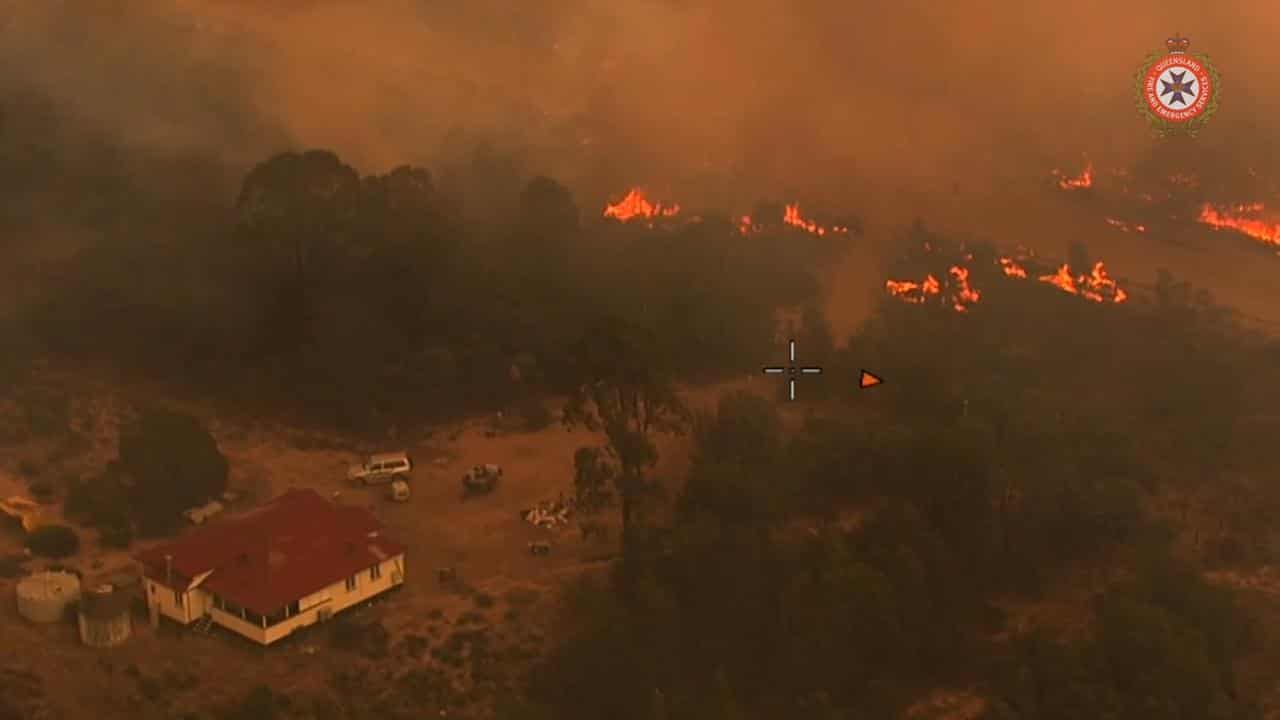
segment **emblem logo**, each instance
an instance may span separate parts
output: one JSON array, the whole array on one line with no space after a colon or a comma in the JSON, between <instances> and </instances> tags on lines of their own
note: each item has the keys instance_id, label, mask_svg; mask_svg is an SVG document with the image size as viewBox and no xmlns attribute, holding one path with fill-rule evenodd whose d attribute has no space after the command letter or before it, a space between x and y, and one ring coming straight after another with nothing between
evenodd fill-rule
<instances>
[{"instance_id":1,"label":"emblem logo","mask_svg":"<svg viewBox=\"0 0 1280 720\"><path fill-rule=\"evenodd\" d=\"M1206 55L1189 53L1190 39L1177 35L1166 40L1167 52L1156 52L1147 57L1135 77L1138 107L1148 119L1154 131L1162 136L1178 133L1194 136L1216 111L1218 107L1220 76Z\"/></svg>"}]
</instances>

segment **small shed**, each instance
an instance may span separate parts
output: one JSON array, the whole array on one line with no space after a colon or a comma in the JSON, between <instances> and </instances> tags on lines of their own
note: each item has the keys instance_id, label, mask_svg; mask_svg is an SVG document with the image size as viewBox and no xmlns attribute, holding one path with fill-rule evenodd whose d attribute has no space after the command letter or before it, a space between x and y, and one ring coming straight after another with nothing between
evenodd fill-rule
<instances>
[{"instance_id":1,"label":"small shed","mask_svg":"<svg viewBox=\"0 0 1280 720\"><path fill-rule=\"evenodd\" d=\"M80 604L78 619L81 639L88 646L101 648L112 647L123 643L131 635L131 621L130 608L132 600L131 594L108 584L97 586L84 594Z\"/></svg>"},{"instance_id":2,"label":"small shed","mask_svg":"<svg viewBox=\"0 0 1280 720\"><path fill-rule=\"evenodd\" d=\"M61 621L67 617L68 608L80 598L81 588L80 579L73 573L61 571L43 571L31 575L19 581L16 589L19 614L30 621L38 623L53 623Z\"/></svg>"}]
</instances>

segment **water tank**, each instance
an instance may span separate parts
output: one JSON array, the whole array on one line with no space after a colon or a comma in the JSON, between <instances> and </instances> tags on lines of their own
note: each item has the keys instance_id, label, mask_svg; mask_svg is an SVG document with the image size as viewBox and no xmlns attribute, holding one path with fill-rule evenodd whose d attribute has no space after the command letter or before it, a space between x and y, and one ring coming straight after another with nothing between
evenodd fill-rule
<instances>
[{"instance_id":1,"label":"water tank","mask_svg":"<svg viewBox=\"0 0 1280 720\"><path fill-rule=\"evenodd\" d=\"M80 637L86 645L100 648L111 647L122 643L131 635L131 621L130 608L132 600L131 594L108 584L98 586L83 594L78 615Z\"/></svg>"},{"instance_id":2,"label":"water tank","mask_svg":"<svg viewBox=\"0 0 1280 720\"><path fill-rule=\"evenodd\" d=\"M17 585L17 601L20 614L32 622L43 623L59 622L65 618L68 608L79 599L81 590L79 578L74 574L58 571L46 571L33 574L19 581Z\"/></svg>"}]
</instances>

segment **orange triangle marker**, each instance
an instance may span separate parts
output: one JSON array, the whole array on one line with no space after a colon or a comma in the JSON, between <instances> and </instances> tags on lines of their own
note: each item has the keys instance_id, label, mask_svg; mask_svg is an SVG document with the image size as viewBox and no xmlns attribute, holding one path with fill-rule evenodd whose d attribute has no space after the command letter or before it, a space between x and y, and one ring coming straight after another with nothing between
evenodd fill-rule
<instances>
[{"instance_id":1,"label":"orange triangle marker","mask_svg":"<svg viewBox=\"0 0 1280 720\"><path fill-rule=\"evenodd\" d=\"M864 369L860 371L860 378L859 385L860 389L867 389L881 384L885 381L880 377Z\"/></svg>"}]
</instances>

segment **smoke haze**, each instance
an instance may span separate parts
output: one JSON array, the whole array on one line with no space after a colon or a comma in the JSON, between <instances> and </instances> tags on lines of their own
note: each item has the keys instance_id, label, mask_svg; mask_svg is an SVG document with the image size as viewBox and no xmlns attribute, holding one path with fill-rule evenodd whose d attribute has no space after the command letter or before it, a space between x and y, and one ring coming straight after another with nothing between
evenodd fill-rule
<instances>
[{"instance_id":1,"label":"smoke haze","mask_svg":"<svg viewBox=\"0 0 1280 720\"><path fill-rule=\"evenodd\" d=\"M482 138L520 152L526 171L551 174L572 186L586 208L631 184L643 184L686 203L743 211L755 197L796 197L815 204L866 212L873 228L946 211L941 197L964 197L964 214L986 216L1009 203L1007 191L1055 166L1077 166L1085 154L1101 165L1126 166L1156 148L1134 108L1132 76L1141 60L1176 30L1193 38L1193 50L1209 53L1224 74L1223 107L1199 143L1198 160L1270 164L1275 156L1276 79L1280 72L1280 12L1260 2L1159 0L1028 3L1015 0L793 2L782 0L546 0L538 3L302 0L267 3L233 0L35 2L6 0L0 13L0 85L50 96L63 117L141 150L215 156L235 175L273 151L324 146L368 174L410 161L432 167Z\"/></svg>"}]
</instances>

